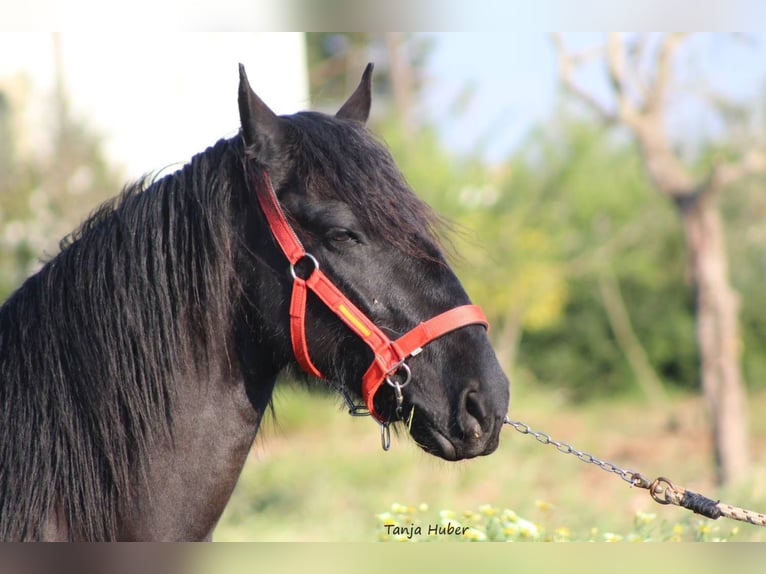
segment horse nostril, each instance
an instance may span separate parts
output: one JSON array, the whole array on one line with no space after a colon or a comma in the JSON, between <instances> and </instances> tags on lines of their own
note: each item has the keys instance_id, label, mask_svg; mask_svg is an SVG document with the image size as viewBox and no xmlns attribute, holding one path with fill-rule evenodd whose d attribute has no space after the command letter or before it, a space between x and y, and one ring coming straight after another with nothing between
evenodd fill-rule
<instances>
[{"instance_id":1,"label":"horse nostril","mask_svg":"<svg viewBox=\"0 0 766 574\"><path fill-rule=\"evenodd\" d=\"M483 432L481 421L486 420L486 411L482 397L478 392L470 391L465 394L464 410L461 415L460 425L466 437L477 439L480 438Z\"/></svg>"}]
</instances>

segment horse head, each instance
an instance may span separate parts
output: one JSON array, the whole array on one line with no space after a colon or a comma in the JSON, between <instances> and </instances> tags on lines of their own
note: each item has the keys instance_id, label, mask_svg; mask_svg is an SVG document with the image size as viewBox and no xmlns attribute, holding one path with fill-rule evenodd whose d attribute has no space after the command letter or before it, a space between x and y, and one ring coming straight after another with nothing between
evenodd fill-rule
<instances>
[{"instance_id":1,"label":"horse head","mask_svg":"<svg viewBox=\"0 0 766 574\"><path fill-rule=\"evenodd\" d=\"M362 398L376 418L384 424L404 419L414 440L426 451L451 461L490 453L497 447L499 434L508 406L510 388L490 344L482 314L473 306L440 247L434 213L411 190L388 150L366 128L371 106L371 64L355 91L334 116L309 111L278 117L251 89L244 68L240 67L239 110L251 193L272 194L287 228L285 236L295 235L293 247L285 247L292 239L274 240L273 224L262 213L273 208L262 204L251 217L249 236L261 278L257 285L270 285L273 304L256 310L273 348L314 377L325 379L348 395ZM313 283L331 283L330 296L306 285L321 269L322 278ZM370 343L377 332L383 342ZM392 353L389 364L380 356ZM344 300L336 305L336 295Z\"/></svg>"}]
</instances>

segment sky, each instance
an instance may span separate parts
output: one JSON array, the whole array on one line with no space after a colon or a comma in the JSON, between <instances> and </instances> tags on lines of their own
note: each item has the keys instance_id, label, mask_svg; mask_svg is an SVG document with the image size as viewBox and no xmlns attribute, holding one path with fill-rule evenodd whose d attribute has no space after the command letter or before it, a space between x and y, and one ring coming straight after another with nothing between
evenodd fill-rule
<instances>
[{"instance_id":1,"label":"sky","mask_svg":"<svg viewBox=\"0 0 766 574\"><path fill-rule=\"evenodd\" d=\"M515 32L507 34L485 33L434 34L436 47L429 67L433 82L425 96L424 106L442 127L442 132L452 148L461 151L478 151L491 161L498 161L517 148L532 126L547 119L561 102L555 53L549 34L535 31ZM702 99L687 94L708 90L739 101L751 102L766 90L766 35L754 33L735 36L728 34L705 34L688 39L679 52L679 73L674 86L676 92L688 95L670 101L673 127L680 136L703 137L716 129L715 121L703 110L709 106ZM583 86L597 95L602 102L609 102L609 91L604 72L600 67L592 65L583 69L578 77ZM605 33L562 33L562 37L568 50L575 52L604 44ZM466 84L473 87L473 98L460 118L448 108Z\"/></svg>"},{"instance_id":2,"label":"sky","mask_svg":"<svg viewBox=\"0 0 766 574\"><path fill-rule=\"evenodd\" d=\"M422 107L440 127L445 140L452 149L462 152L479 152L492 160L499 160L513 149L533 125L549 115L554 106L557 87L554 54L546 34L539 32L509 34L486 34L464 33L433 34L434 49L429 64L430 81ZM460 113L455 113L454 104L466 90L470 90L470 99Z\"/></svg>"},{"instance_id":3,"label":"sky","mask_svg":"<svg viewBox=\"0 0 766 574\"><path fill-rule=\"evenodd\" d=\"M76 111L104 136L111 159L126 167L126 175L131 178L184 161L221 137L233 135L237 128L236 86L238 61L246 64L253 89L278 113L289 113L303 109L310 103L305 76L300 72L305 58L300 34L206 33L163 34L158 32L97 34L68 32L62 35L62 49L67 74L66 83ZM479 152L490 161L499 161L517 147L533 125L550 117L558 101L555 55L547 33L517 30L506 32L427 34L435 44L427 66L428 81L419 110L437 124L448 147L458 152ZM681 88L707 84L716 90L738 98L754 98L766 80L766 36L755 34L735 38L713 34L694 39L679 83ZM0 78L24 72L42 92L53 86L52 46L50 33L14 35L0 32ZM698 102L688 98L674 102L678 129L693 134L710 128ZM578 50L603 42L603 34L563 33L566 45ZM597 69L583 70L582 84L605 98L607 91L603 74ZM45 146L45 113L41 109L30 110L33 138ZM454 104L469 87L471 96L460 112Z\"/></svg>"}]
</instances>

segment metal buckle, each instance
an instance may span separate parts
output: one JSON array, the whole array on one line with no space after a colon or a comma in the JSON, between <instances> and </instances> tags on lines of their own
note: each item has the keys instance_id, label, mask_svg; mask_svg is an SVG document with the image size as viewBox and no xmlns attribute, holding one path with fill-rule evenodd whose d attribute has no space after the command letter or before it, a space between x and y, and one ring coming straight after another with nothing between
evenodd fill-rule
<instances>
[{"instance_id":1,"label":"metal buckle","mask_svg":"<svg viewBox=\"0 0 766 574\"><path fill-rule=\"evenodd\" d=\"M295 264L291 263L289 268L290 274L294 280L298 280L298 276L295 269L295 265L304 259L311 261L314 267L308 274L306 278L310 277L315 271L319 270L320 265L316 258L310 253L305 253L302 258L298 260Z\"/></svg>"}]
</instances>

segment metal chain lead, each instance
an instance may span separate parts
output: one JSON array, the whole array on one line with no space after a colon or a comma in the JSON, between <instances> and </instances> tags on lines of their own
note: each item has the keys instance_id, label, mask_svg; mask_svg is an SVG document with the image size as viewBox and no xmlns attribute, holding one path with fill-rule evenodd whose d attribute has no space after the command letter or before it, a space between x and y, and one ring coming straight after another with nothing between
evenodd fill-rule
<instances>
[{"instance_id":1,"label":"metal chain lead","mask_svg":"<svg viewBox=\"0 0 766 574\"><path fill-rule=\"evenodd\" d=\"M659 477L650 482L643 474L622 468L610 462L599 459L591 454L577 449L567 443L556 440L546 433L533 430L528 424L512 420L506 415L504 422L512 427L520 433L533 436L539 443L552 445L560 452L573 455L583 462L593 464L608 472L616 474L630 485L649 490L649 494L655 502L665 505L670 504L677 505L714 520L722 516L732 519L760 526L766 526L766 514L759 513L713 500L699 494L678 486L665 477Z\"/></svg>"},{"instance_id":2,"label":"metal chain lead","mask_svg":"<svg viewBox=\"0 0 766 574\"><path fill-rule=\"evenodd\" d=\"M509 425L522 434L527 434L532 436L539 442L543 444L549 444L553 446L560 452L573 455L583 462L593 464L608 472L616 474L631 485L646 488L650 485L650 481L639 473L626 469L620 467L610 462L602 460L587 452L578 450L568 443L555 440L548 434L538 431L533 430L529 425L518 421L513 421L507 416L503 422Z\"/></svg>"}]
</instances>

